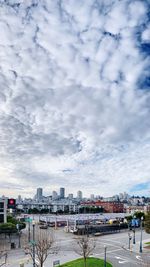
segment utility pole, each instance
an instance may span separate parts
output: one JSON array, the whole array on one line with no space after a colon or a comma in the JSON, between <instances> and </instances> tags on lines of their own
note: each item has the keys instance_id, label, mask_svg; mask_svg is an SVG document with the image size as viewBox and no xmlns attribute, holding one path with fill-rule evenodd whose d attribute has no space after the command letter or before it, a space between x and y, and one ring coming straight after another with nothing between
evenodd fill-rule
<instances>
[{"instance_id":1,"label":"utility pole","mask_svg":"<svg viewBox=\"0 0 150 267\"><path fill-rule=\"evenodd\" d=\"M133 244L135 244L135 229L136 219L135 221L136 217L135 215L134 217L134 221L133 219L134 224L133 235Z\"/></svg>"},{"instance_id":2,"label":"utility pole","mask_svg":"<svg viewBox=\"0 0 150 267\"><path fill-rule=\"evenodd\" d=\"M32 240L33 248L33 267L36 267L35 260L35 221L32 222L33 230L33 242Z\"/></svg>"},{"instance_id":3,"label":"utility pole","mask_svg":"<svg viewBox=\"0 0 150 267\"><path fill-rule=\"evenodd\" d=\"M128 248L130 251L130 242L132 238L132 237L130 233L128 233L129 240L129 244Z\"/></svg>"},{"instance_id":4,"label":"utility pole","mask_svg":"<svg viewBox=\"0 0 150 267\"><path fill-rule=\"evenodd\" d=\"M31 240L30 231L30 221L28 221L28 242L32 241Z\"/></svg>"},{"instance_id":5,"label":"utility pole","mask_svg":"<svg viewBox=\"0 0 150 267\"><path fill-rule=\"evenodd\" d=\"M104 246L104 267L106 267L107 262L106 261L106 254L107 248L108 247Z\"/></svg>"},{"instance_id":6,"label":"utility pole","mask_svg":"<svg viewBox=\"0 0 150 267\"><path fill-rule=\"evenodd\" d=\"M18 237L19 239L18 248L21 248L21 241L20 243L21 239L20 241L21 236L20 225L18 224L17 223L16 227L18 231Z\"/></svg>"},{"instance_id":7,"label":"utility pole","mask_svg":"<svg viewBox=\"0 0 150 267\"><path fill-rule=\"evenodd\" d=\"M142 227L143 219L143 215L141 218L141 223L140 227L141 231L140 242L140 248L139 252L142 253L143 250L142 245L142 231L143 231Z\"/></svg>"}]
</instances>

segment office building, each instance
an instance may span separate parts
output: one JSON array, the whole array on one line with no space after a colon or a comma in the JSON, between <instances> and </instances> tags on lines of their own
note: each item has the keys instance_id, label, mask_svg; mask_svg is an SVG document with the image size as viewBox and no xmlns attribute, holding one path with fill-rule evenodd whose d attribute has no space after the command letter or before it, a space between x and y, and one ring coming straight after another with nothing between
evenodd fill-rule
<instances>
[{"instance_id":1,"label":"office building","mask_svg":"<svg viewBox=\"0 0 150 267\"><path fill-rule=\"evenodd\" d=\"M52 200L56 200L58 197L58 195L56 191L53 191L52 194Z\"/></svg>"},{"instance_id":2,"label":"office building","mask_svg":"<svg viewBox=\"0 0 150 267\"><path fill-rule=\"evenodd\" d=\"M18 198L16 200L17 204L18 204L22 203L22 199L21 195L18 195Z\"/></svg>"},{"instance_id":3,"label":"office building","mask_svg":"<svg viewBox=\"0 0 150 267\"><path fill-rule=\"evenodd\" d=\"M94 200L95 199L94 194L91 194L90 197L91 200Z\"/></svg>"},{"instance_id":4,"label":"office building","mask_svg":"<svg viewBox=\"0 0 150 267\"><path fill-rule=\"evenodd\" d=\"M71 200L73 199L73 194L71 192L68 196L68 199Z\"/></svg>"},{"instance_id":5,"label":"office building","mask_svg":"<svg viewBox=\"0 0 150 267\"><path fill-rule=\"evenodd\" d=\"M83 198L82 191L79 190L77 193L77 199L81 200Z\"/></svg>"},{"instance_id":6,"label":"office building","mask_svg":"<svg viewBox=\"0 0 150 267\"><path fill-rule=\"evenodd\" d=\"M61 199L65 198L65 188L60 188L60 197Z\"/></svg>"},{"instance_id":7,"label":"office building","mask_svg":"<svg viewBox=\"0 0 150 267\"><path fill-rule=\"evenodd\" d=\"M37 191L36 198L38 201L42 200L43 194L43 189L41 188L37 188Z\"/></svg>"}]
</instances>

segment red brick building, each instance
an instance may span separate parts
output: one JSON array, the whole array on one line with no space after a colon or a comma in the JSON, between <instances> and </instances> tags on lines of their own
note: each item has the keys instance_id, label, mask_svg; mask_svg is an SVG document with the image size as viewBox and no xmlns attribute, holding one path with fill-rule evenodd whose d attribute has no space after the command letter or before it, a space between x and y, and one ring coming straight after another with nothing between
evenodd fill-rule
<instances>
[{"instance_id":1,"label":"red brick building","mask_svg":"<svg viewBox=\"0 0 150 267\"><path fill-rule=\"evenodd\" d=\"M106 202L100 201L93 201L91 202L87 202L81 203L81 206L90 207L102 207L104 210L104 212L113 213L123 213L124 211L124 204L119 202L108 202L104 201Z\"/></svg>"}]
</instances>

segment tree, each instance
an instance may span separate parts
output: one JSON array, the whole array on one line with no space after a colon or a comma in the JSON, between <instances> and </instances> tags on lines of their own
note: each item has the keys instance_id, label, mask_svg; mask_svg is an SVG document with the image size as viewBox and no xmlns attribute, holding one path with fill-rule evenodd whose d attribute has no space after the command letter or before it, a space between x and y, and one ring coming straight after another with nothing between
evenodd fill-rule
<instances>
[{"instance_id":1,"label":"tree","mask_svg":"<svg viewBox=\"0 0 150 267\"><path fill-rule=\"evenodd\" d=\"M145 220L145 213L140 211L138 211L134 213L133 218L135 216L137 219L141 219L142 216Z\"/></svg>"},{"instance_id":2,"label":"tree","mask_svg":"<svg viewBox=\"0 0 150 267\"><path fill-rule=\"evenodd\" d=\"M44 208L40 210L40 214L45 214L49 213L49 209Z\"/></svg>"},{"instance_id":3,"label":"tree","mask_svg":"<svg viewBox=\"0 0 150 267\"><path fill-rule=\"evenodd\" d=\"M3 223L1 224L0 225L0 233L10 234L15 233L17 232L16 225L15 225L11 223Z\"/></svg>"},{"instance_id":4,"label":"tree","mask_svg":"<svg viewBox=\"0 0 150 267\"><path fill-rule=\"evenodd\" d=\"M79 255L83 257L84 261L84 267L88 266L87 265L87 259L95 248L96 246L95 240L90 238L86 236L87 237L83 236L85 237L78 238L77 242L77 246L79 247L75 248L75 252Z\"/></svg>"},{"instance_id":5,"label":"tree","mask_svg":"<svg viewBox=\"0 0 150 267\"><path fill-rule=\"evenodd\" d=\"M0 267L4 266L6 264L7 260L7 252L3 251L0 251Z\"/></svg>"},{"instance_id":6,"label":"tree","mask_svg":"<svg viewBox=\"0 0 150 267\"><path fill-rule=\"evenodd\" d=\"M149 211L145 217L145 224L144 225L146 233L150 234L150 213Z\"/></svg>"},{"instance_id":7,"label":"tree","mask_svg":"<svg viewBox=\"0 0 150 267\"><path fill-rule=\"evenodd\" d=\"M38 267L38 266L43 267L43 265L47 258L53 248L54 239L52 233L51 234L48 230L44 230L36 229L35 234L35 240L33 240L30 244L25 247L25 253L31 256L31 257L33 261L35 256L35 265Z\"/></svg>"},{"instance_id":8,"label":"tree","mask_svg":"<svg viewBox=\"0 0 150 267\"><path fill-rule=\"evenodd\" d=\"M80 207L79 209L79 213L96 213L103 212L104 209L101 207L87 206L83 206L85 207Z\"/></svg>"},{"instance_id":9,"label":"tree","mask_svg":"<svg viewBox=\"0 0 150 267\"><path fill-rule=\"evenodd\" d=\"M125 218L129 223L133 218L133 216L131 215L127 216Z\"/></svg>"},{"instance_id":10,"label":"tree","mask_svg":"<svg viewBox=\"0 0 150 267\"><path fill-rule=\"evenodd\" d=\"M36 208L32 208L34 209L28 209L28 214L39 214L40 212L40 210Z\"/></svg>"},{"instance_id":11,"label":"tree","mask_svg":"<svg viewBox=\"0 0 150 267\"><path fill-rule=\"evenodd\" d=\"M16 228L16 225L19 225L19 229L21 230L25 228L26 228L26 224L23 222L22 222L19 220L11 216L7 216L7 222L12 224L15 225Z\"/></svg>"}]
</instances>

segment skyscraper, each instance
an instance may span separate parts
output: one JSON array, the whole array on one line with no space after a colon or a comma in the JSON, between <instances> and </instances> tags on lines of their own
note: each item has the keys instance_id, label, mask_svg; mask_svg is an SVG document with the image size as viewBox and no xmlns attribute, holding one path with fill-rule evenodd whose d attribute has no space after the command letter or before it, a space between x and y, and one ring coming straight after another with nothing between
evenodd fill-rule
<instances>
[{"instance_id":1,"label":"skyscraper","mask_svg":"<svg viewBox=\"0 0 150 267\"><path fill-rule=\"evenodd\" d=\"M43 189L41 188L37 188L37 191L36 198L38 201L42 199L43 195Z\"/></svg>"},{"instance_id":2,"label":"skyscraper","mask_svg":"<svg viewBox=\"0 0 150 267\"><path fill-rule=\"evenodd\" d=\"M77 193L77 199L81 200L83 198L82 191L79 190Z\"/></svg>"},{"instance_id":3,"label":"skyscraper","mask_svg":"<svg viewBox=\"0 0 150 267\"><path fill-rule=\"evenodd\" d=\"M65 198L65 188L60 188L60 198Z\"/></svg>"},{"instance_id":4,"label":"skyscraper","mask_svg":"<svg viewBox=\"0 0 150 267\"><path fill-rule=\"evenodd\" d=\"M94 194L91 194L90 197L91 200L94 200Z\"/></svg>"},{"instance_id":5,"label":"skyscraper","mask_svg":"<svg viewBox=\"0 0 150 267\"><path fill-rule=\"evenodd\" d=\"M19 205L22 201L21 195L18 195L17 202Z\"/></svg>"},{"instance_id":6,"label":"skyscraper","mask_svg":"<svg viewBox=\"0 0 150 267\"><path fill-rule=\"evenodd\" d=\"M53 191L52 194L52 199L55 200L58 198L58 195L56 191Z\"/></svg>"},{"instance_id":7,"label":"skyscraper","mask_svg":"<svg viewBox=\"0 0 150 267\"><path fill-rule=\"evenodd\" d=\"M68 196L68 199L71 200L73 199L73 194L71 192Z\"/></svg>"}]
</instances>

